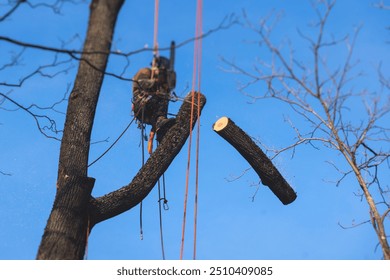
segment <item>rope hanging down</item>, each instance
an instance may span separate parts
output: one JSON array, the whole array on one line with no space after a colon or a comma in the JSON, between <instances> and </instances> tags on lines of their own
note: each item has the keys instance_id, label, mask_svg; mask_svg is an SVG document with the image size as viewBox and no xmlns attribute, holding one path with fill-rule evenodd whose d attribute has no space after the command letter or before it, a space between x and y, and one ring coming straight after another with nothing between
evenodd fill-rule
<instances>
[{"instance_id":1,"label":"rope hanging down","mask_svg":"<svg viewBox=\"0 0 390 280\"><path fill-rule=\"evenodd\" d=\"M159 8L159 0L155 0L154 15L154 23L153 44L153 55L152 66L152 70L154 70L156 66L156 59L158 56L158 28ZM140 237L142 241L143 239L143 203L141 200L140 205ZM142 143L142 154L143 160L142 167L144 164L144 147ZM152 78L151 76L152 79L154 75L154 71L152 71ZM143 129L142 131L142 138L143 136ZM163 256L165 260L164 254L163 252ZM151 148L147 147L149 148L147 149L153 149ZM142 126L143 128L143 124L141 124ZM164 252L163 248L162 251Z\"/></svg>"},{"instance_id":2,"label":"rope hanging down","mask_svg":"<svg viewBox=\"0 0 390 280\"><path fill-rule=\"evenodd\" d=\"M164 210L168 210L168 206L166 196L165 177L163 173L162 180L162 186L159 178L158 183L158 197L159 211L160 241L161 245L162 257L165 261L165 254L164 243L163 230L162 207ZM155 0L154 15L154 23L153 46L153 52L152 69L151 78L153 78L155 71L158 66L157 61L159 57L158 48L158 28L159 6L159 0ZM141 241L143 238L143 205L141 200L140 205L140 231ZM142 167L145 163L144 154L144 145L143 141L144 133L144 125L145 124L141 123L142 128L141 132L142 136L141 135L142 147ZM148 152L151 153L153 148L150 139L154 138L150 138L148 142ZM144 120L144 116L141 117L142 121ZM161 197L161 191L164 194Z\"/></svg>"},{"instance_id":3,"label":"rope hanging down","mask_svg":"<svg viewBox=\"0 0 390 280\"><path fill-rule=\"evenodd\" d=\"M158 28L159 8L159 0L155 0L154 15L154 23L153 44L153 50L152 71L152 77L153 79L154 73L153 69L154 70L156 66L156 59L158 55ZM143 239L143 203L141 200L140 205L140 237L142 241ZM142 157L144 158L144 146L142 144ZM143 160L142 167L144 164L144 159ZM141 133L143 134L143 129Z\"/></svg>"},{"instance_id":4,"label":"rope hanging down","mask_svg":"<svg viewBox=\"0 0 390 280\"><path fill-rule=\"evenodd\" d=\"M202 27L202 14L203 0L197 0L195 38L196 38L194 46L193 74L192 81L192 101L190 122L192 124L195 111L195 96L197 99L197 104L200 104L201 71L201 61L202 47L201 43ZM200 106L197 106L197 128L195 170L195 190L194 213L194 232L193 255L193 259L196 259L197 224L198 195L199 175L199 153L200 131ZM191 162L192 131L191 129L190 131L188 149L188 158L186 174L184 205L184 211L182 227L182 233L180 255L180 259L183 259L185 235L187 208L189 181Z\"/></svg>"}]
</instances>

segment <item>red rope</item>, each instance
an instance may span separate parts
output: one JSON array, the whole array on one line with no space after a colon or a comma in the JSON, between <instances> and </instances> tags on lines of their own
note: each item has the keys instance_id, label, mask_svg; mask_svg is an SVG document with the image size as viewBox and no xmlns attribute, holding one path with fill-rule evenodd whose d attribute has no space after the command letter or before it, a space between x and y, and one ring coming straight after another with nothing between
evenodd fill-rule
<instances>
[{"instance_id":1,"label":"red rope","mask_svg":"<svg viewBox=\"0 0 390 280\"><path fill-rule=\"evenodd\" d=\"M158 56L158 28L159 10L159 0L155 0L154 20L154 29L153 46L153 52L154 56Z\"/></svg>"},{"instance_id":2,"label":"red rope","mask_svg":"<svg viewBox=\"0 0 390 280\"><path fill-rule=\"evenodd\" d=\"M197 127L196 150L196 166L195 191L194 214L194 246L193 259L196 259L196 251L197 229L198 196L199 174L199 154L200 132L200 103L201 59L201 39L200 39L202 32L202 7L203 5L202 0L197 0L196 19L195 37L196 37L194 49L193 73L192 82L192 102L190 120L190 125L192 124L194 116L195 106L195 95L197 95ZM182 229L182 234L180 255L180 259L183 259L185 235L185 231L187 208L189 181L191 158L192 134L192 128L190 131L188 149L188 158L186 174L186 181L184 203L184 211ZM195 90L197 84L197 92Z\"/></svg>"},{"instance_id":3,"label":"red rope","mask_svg":"<svg viewBox=\"0 0 390 280\"><path fill-rule=\"evenodd\" d=\"M195 261L196 257L197 225L198 203L198 197L199 175L199 157L200 135L200 101L201 79L201 65L202 47L202 43L201 39L198 39L197 55L198 77L198 97L197 116L198 120L197 125L197 130L196 153L196 181L195 188L196 186L195 192L194 215L194 239L193 258ZM202 10L203 2L202 0L198 0L197 13L197 21L196 38L200 38L202 34Z\"/></svg>"},{"instance_id":4,"label":"red rope","mask_svg":"<svg viewBox=\"0 0 390 280\"><path fill-rule=\"evenodd\" d=\"M159 10L159 0L155 0L154 15L154 26L153 45L153 57L154 55L152 62L152 72L151 77L153 80L154 74L154 70L156 66L156 59L158 56L158 28Z\"/></svg>"}]
</instances>

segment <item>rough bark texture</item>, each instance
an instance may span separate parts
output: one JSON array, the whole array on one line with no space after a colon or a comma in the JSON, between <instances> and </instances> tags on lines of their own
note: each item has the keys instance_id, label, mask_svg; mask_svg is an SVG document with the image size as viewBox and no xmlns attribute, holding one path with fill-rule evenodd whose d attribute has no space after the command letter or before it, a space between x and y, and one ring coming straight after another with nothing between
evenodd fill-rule
<instances>
[{"instance_id":1,"label":"rough bark texture","mask_svg":"<svg viewBox=\"0 0 390 280\"><path fill-rule=\"evenodd\" d=\"M87 176L87 171L90 141L91 133L97 104L110 50L116 19L121 6L124 0L94 0L91 4L91 10L87 34L83 50L84 54L80 63L74 87L70 95L63 136L61 145L60 154L58 176L58 187L61 188L65 177L71 174L75 176L83 177Z\"/></svg>"},{"instance_id":2,"label":"rough bark texture","mask_svg":"<svg viewBox=\"0 0 390 280\"><path fill-rule=\"evenodd\" d=\"M87 177L88 159L91 133L94 120L95 112L111 46L115 23L120 9L125 0L93 0L90 6L90 15L87 33L82 56L74 86L69 99L67 112L60 152L57 186L57 192L52 211L45 229L38 252L37 259L82 259L84 255L88 225L88 203L93 186L94 179Z\"/></svg>"},{"instance_id":3,"label":"rough bark texture","mask_svg":"<svg viewBox=\"0 0 390 280\"><path fill-rule=\"evenodd\" d=\"M296 199L296 193L286 181L271 161L265 154L248 135L231 120L229 118L223 117L213 125L213 129L236 149L248 162L253 168L259 176L263 184L269 187L273 193L277 196L282 203L286 205L292 202Z\"/></svg>"},{"instance_id":4,"label":"rough bark texture","mask_svg":"<svg viewBox=\"0 0 390 280\"><path fill-rule=\"evenodd\" d=\"M177 115L176 122L167 132L159 145L144 165L136 175L130 184L99 198L91 200L90 207L91 226L120 214L132 208L142 201L149 193L153 188L160 177L167 169L173 160L180 151L187 139L197 119L195 116L191 125L190 124L191 102L191 93L185 99ZM200 102L200 109L202 109L206 102L205 96L201 95ZM195 106L197 106L197 98L195 98Z\"/></svg>"},{"instance_id":5,"label":"rough bark texture","mask_svg":"<svg viewBox=\"0 0 390 280\"><path fill-rule=\"evenodd\" d=\"M86 214L88 210L88 204L95 180L91 178L81 178L71 176L64 180L65 185L58 190L50 216L39 248L38 259L82 259L84 256L88 233L88 217Z\"/></svg>"}]
</instances>

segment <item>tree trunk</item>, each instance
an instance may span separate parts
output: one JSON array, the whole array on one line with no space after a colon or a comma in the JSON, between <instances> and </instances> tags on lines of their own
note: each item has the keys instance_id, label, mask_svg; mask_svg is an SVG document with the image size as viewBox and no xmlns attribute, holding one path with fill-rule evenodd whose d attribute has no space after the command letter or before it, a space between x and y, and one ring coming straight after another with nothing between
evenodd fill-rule
<instances>
[{"instance_id":1,"label":"tree trunk","mask_svg":"<svg viewBox=\"0 0 390 280\"><path fill-rule=\"evenodd\" d=\"M67 112L60 152L57 185L57 192L52 211L45 229L38 252L37 259L82 259L84 255L88 229L88 203L93 186L94 179L87 177L89 149L91 133L94 120L95 112L111 46L116 19L124 0L93 0L90 6L90 15L87 33L82 56L74 86L69 99Z\"/></svg>"},{"instance_id":2,"label":"tree trunk","mask_svg":"<svg viewBox=\"0 0 390 280\"><path fill-rule=\"evenodd\" d=\"M85 248L89 231L88 226L89 221L88 214L88 204L95 180L91 178L69 176L64 182L64 186L58 190L50 216L45 229L39 249L37 259L58 259L62 260L69 259L83 259L85 252Z\"/></svg>"},{"instance_id":3,"label":"tree trunk","mask_svg":"<svg viewBox=\"0 0 390 280\"><path fill-rule=\"evenodd\" d=\"M270 188L273 193L277 196L282 203L286 205L293 202L296 198L296 193L286 181L271 161L249 136L231 120L226 117L221 117L213 126L214 132L216 132L234 147L248 162L259 176L262 183Z\"/></svg>"}]
</instances>

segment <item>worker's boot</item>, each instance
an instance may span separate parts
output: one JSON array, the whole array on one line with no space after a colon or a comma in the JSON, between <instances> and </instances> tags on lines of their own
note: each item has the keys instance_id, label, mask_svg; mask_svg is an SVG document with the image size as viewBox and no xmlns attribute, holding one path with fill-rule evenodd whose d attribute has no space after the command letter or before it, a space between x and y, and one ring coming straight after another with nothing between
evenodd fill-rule
<instances>
[{"instance_id":1,"label":"worker's boot","mask_svg":"<svg viewBox=\"0 0 390 280\"><path fill-rule=\"evenodd\" d=\"M175 124L176 120L175 118L170 118L168 119L162 116L158 118L156 125L156 132L157 136L156 138L158 142L161 142L167 131Z\"/></svg>"}]
</instances>

